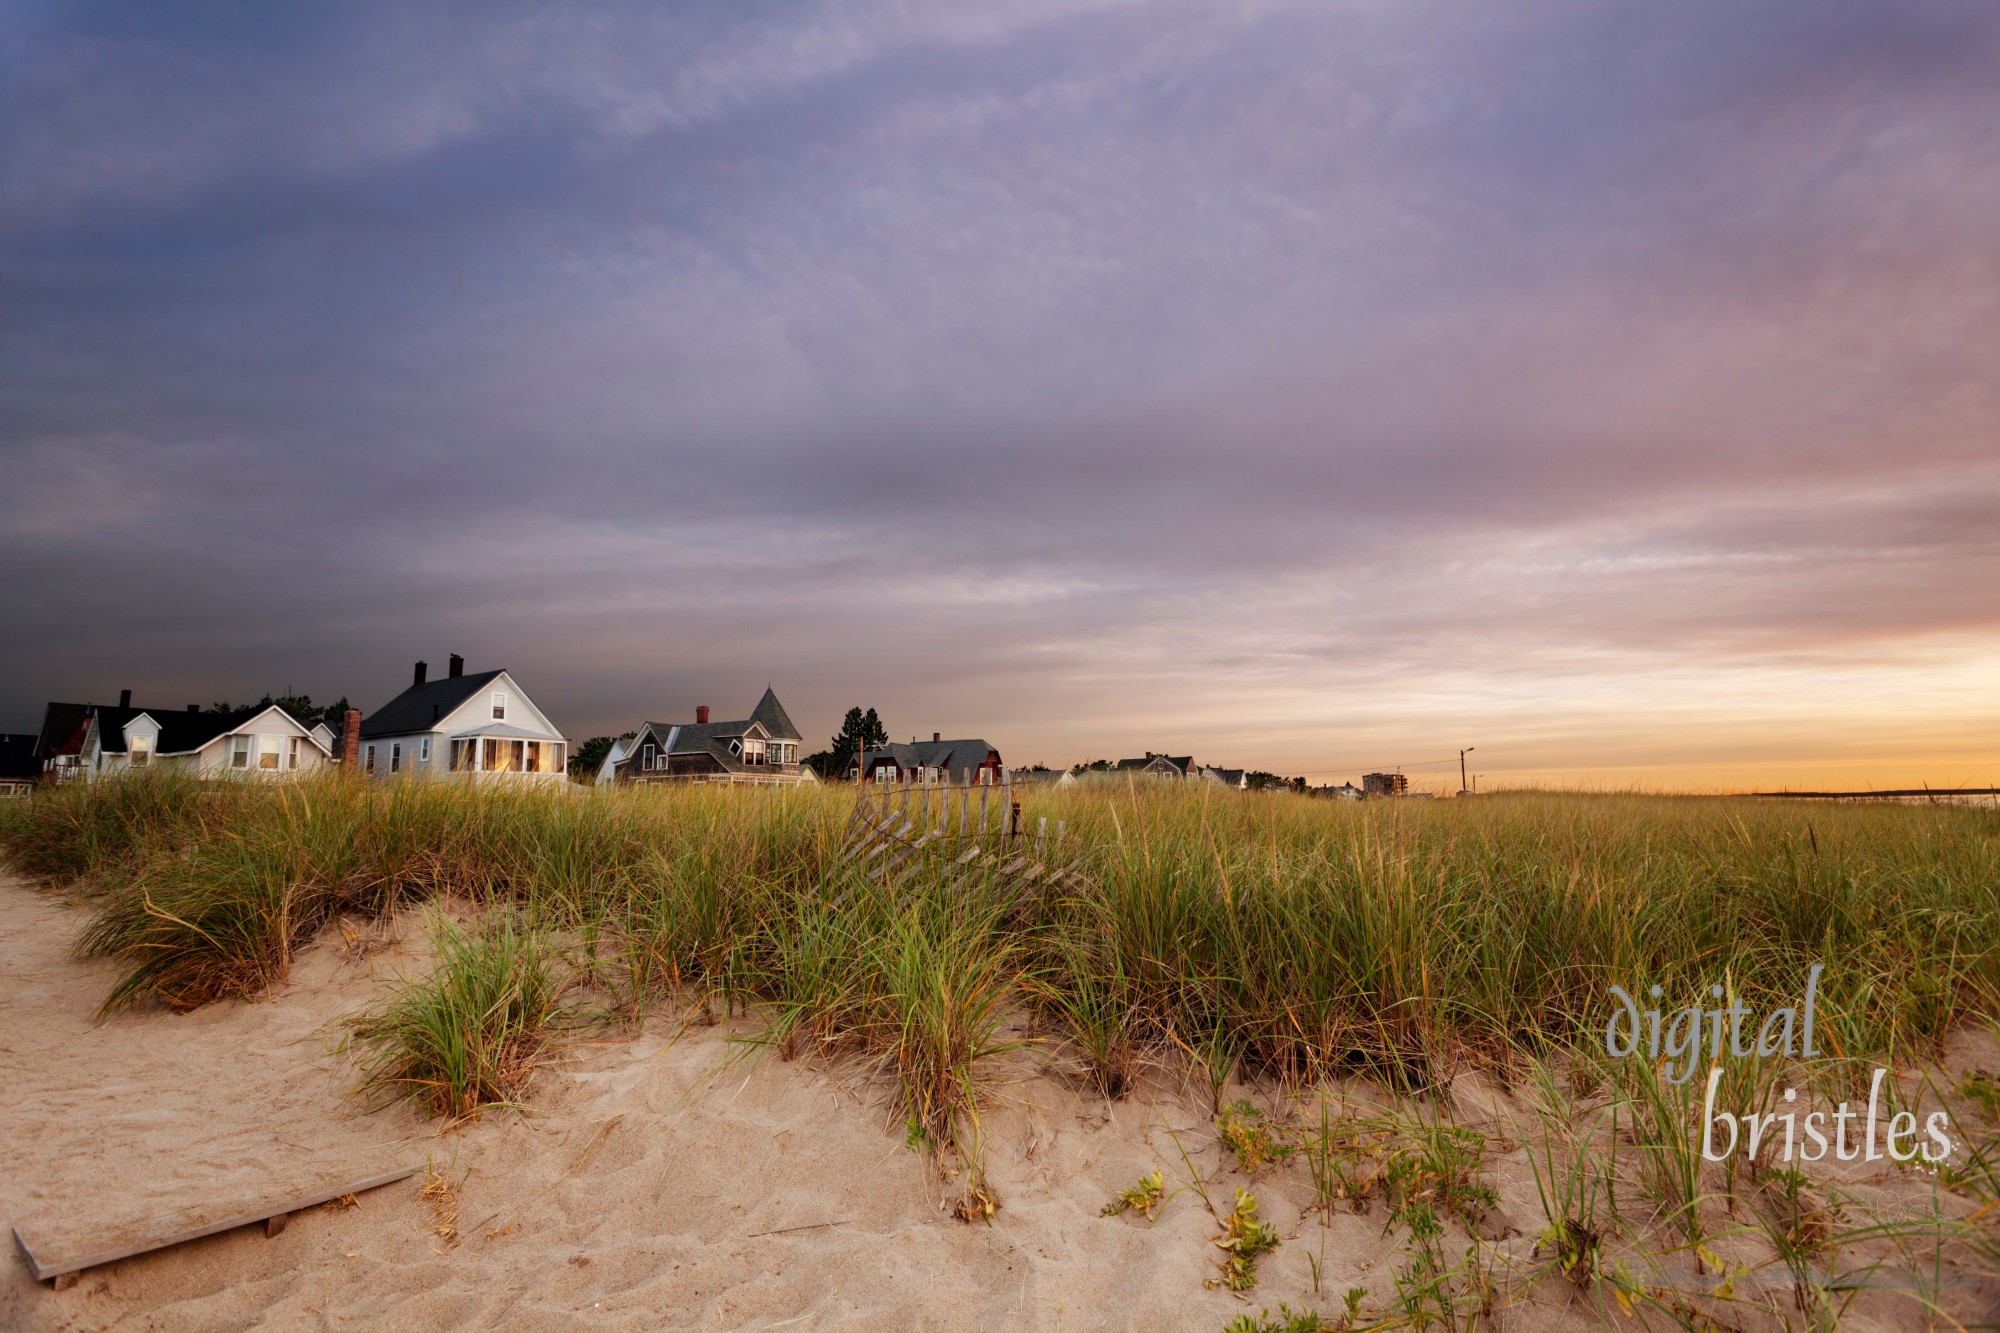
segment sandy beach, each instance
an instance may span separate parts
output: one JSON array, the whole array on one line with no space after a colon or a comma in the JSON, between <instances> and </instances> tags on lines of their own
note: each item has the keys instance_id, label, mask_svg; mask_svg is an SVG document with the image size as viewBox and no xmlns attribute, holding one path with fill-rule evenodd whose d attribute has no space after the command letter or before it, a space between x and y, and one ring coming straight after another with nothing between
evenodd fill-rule
<instances>
[{"instance_id":1,"label":"sandy beach","mask_svg":"<svg viewBox=\"0 0 2000 1333\"><path fill-rule=\"evenodd\" d=\"M184 1016L149 1008L94 1023L107 969L69 956L80 912L8 879L0 884L0 1070L7 1091L0 1224L20 1226L43 1254L94 1249L160 1212L212 1217L404 1165L432 1172L299 1215L275 1238L254 1226L87 1271L66 1291L36 1283L12 1254L0 1279L0 1328L15 1330L286 1328L1221 1329L1234 1315L1287 1303L1333 1313L1350 1286L1387 1300L1400 1251L1375 1214L1306 1215L1311 1184L1296 1163L1247 1179L1219 1149L1202 1091L1155 1086L1114 1105L1079 1093L1027 1058L999 1070L983 1127L989 1177L1002 1206L989 1225L954 1220L949 1207L963 1189L910 1149L866 1071L783 1061L735 1040L753 1026L741 1018L705 1027L659 1013L641 1034L578 1044L537 1077L526 1113L493 1112L443 1135L401 1106L366 1116L346 1094L352 1077L331 1051L334 1020L366 1003L396 970L422 967L415 918L396 923L397 941L363 952L330 930L300 960L289 985L263 1001L218 1003ZM1247 1297L1203 1285L1217 1274L1214 1217L1247 1182L1284 1239ZM1481 1227L1497 1254L1527 1262L1540 1219L1524 1149L1503 1137L1486 1170L1502 1205ZM1496 1310L1489 1327L1598 1327L1591 1300L1554 1280ZM1099 1215L1112 1193L1155 1169L1176 1189L1154 1222ZM1462 1119L1505 1118L1512 1105L1469 1076L1454 1087ZM451 1200L422 1197L433 1178L450 1183ZM1470 1241L1453 1226L1453 1254Z\"/></svg>"}]
</instances>

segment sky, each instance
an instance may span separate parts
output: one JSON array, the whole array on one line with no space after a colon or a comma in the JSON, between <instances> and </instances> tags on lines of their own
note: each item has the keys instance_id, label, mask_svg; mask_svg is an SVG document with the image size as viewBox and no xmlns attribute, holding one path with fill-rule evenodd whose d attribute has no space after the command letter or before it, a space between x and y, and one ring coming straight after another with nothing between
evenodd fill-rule
<instances>
[{"instance_id":1,"label":"sky","mask_svg":"<svg viewBox=\"0 0 2000 1333\"><path fill-rule=\"evenodd\" d=\"M984 735L1015 765L1168 752L1333 782L1400 764L1420 786L1456 789L1458 749L1486 788L1533 783L1697 789L2000 784L2000 8L1982 3L1126 3L469 5L0 4L0 730L34 731L48 699L179 705L293 690L376 709L409 682L413 660L504 668L575 739L658 720L745 715L768 682L816 744L854 703L878 708L893 735Z\"/></svg>"}]
</instances>

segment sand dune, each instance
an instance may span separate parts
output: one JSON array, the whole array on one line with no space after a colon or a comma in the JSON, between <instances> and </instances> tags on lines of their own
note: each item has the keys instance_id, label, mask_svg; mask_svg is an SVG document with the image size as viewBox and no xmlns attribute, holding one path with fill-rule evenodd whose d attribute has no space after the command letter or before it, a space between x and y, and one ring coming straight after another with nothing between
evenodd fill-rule
<instances>
[{"instance_id":1,"label":"sand dune","mask_svg":"<svg viewBox=\"0 0 2000 1333\"><path fill-rule=\"evenodd\" d=\"M254 1227L91 1270L64 1292L35 1283L17 1258L0 1273L0 1329L17 1330L285 1328L1220 1329L1234 1315L1287 1301L1332 1312L1352 1284L1386 1300L1398 1252L1379 1216L1302 1217L1310 1182L1296 1165L1258 1177L1254 1190L1285 1238L1248 1299L1203 1286L1215 1274L1214 1223L1200 1190L1224 1210L1243 1176L1219 1153L1202 1095L1161 1087L1114 1105L1080 1095L1025 1060L1000 1070L984 1125L990 1177L1003 1205L990 1226L955 1221L947 1210L960 1189L908 1148L863 1069L828 1070L759 1055L732 1041L748 1023L686 1028L661 1015L638 1037L580 1045L537 1080L530 1114L495 1113L443 1136L402 1108L359 1116L327 1043L330 1022L368 1001L391 970L424 962L408 942L356 959L331 936L303 956L288 988L261 1003L224 1003L182 1017L151 1009L92 1024L106 973L67 954L80 917L54 899L0 880L0 1074L7 1110L0 1136L0 1224L18 1224L42 1247L85 1245L169 1208L199 1214L401 1165L428 1163L456 1186L457 1239L445 1239L417 1178L299 1216L274 1239ZM1487 1225L1500 1254L1525 1258L1541 1219L1520 1150L1493 1163L1504 1206ZM1593 1305L1557 1281L1499 1312L1499 1328L1595 1327ZM1115 1190L1156 1169L1181 1186L1153 1224L1098 1215ZM1470 1079L1459 1089L1462 1114L1508 1115L1508 1101Z\"/></svg>"}]
</instances>

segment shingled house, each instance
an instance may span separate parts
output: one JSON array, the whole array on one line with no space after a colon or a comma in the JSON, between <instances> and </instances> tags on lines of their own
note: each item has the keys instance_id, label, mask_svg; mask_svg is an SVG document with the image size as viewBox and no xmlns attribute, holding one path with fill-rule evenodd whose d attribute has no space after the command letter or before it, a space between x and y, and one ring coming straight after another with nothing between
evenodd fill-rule
<instances>
[{"instance_id":1,"label":"shingled house","mask_svg":"<svg viewBox=\"0 0 2000 1333\"><path fill-rule=\"evenodd\" d=\"M794 783L811 779L800 767L801 735L772 689L768 687L748 718L732 721L711 721L709 706L698 706L693 723L644 722L622 746L624 755L609 765L615 782L659 782Z\"/></svg>"},{"instance_id":2,"label":"shingled house","mask_svg":"<svg viewBox=\"0 0 2000 1333\"><path fill-rule=\"evenodd\" d=\"M361 775L379 778L406 776L454 777L472 781L565 783L568 743L505 669L465 674L463 657L453 653L446 678L428 681L426 662L415 662L413 684L362 721L354 754Z\"/></svg>"},{"instance_id":3,"label":"shingled house","mask_svg":"<svg viewBox=\"0 0 2000 1333\"><path fill-rule=\"evenodd\" d=\"M1120 759L1112 771L1169 779L1186 779L1196 769L1191 756L1176 757L1148 752L1144 758Z\"/></svg>"},{"instance_id":4,"label":"shingled house","mask_svg":"<svg viewBox=\"0 0 2000 1333\"><path fill-rule=\"evenodd\" d=\"M894 782L903 780L964 782L981 785L999 783L1003 765L998 751L982 738L945 739L936 731L930 742L892 743L884 749L867 751L852 758L844 775L849 782L865 776L871 782Z\"/></svg>"}]
</instances>

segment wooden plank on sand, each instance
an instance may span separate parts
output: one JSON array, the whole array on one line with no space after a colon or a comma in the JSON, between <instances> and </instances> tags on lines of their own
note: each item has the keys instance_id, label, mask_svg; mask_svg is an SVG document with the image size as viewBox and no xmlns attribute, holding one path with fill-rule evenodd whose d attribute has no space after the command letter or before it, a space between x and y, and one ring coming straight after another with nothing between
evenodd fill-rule
<instances>
[{"instance_id":1,"label":"wooden plank on sand","mask_svg":"<svg viewBox=\"0 0 2000 1333\"><path fill-rule=\"evenodd\" d=\"M157 1234L140 1243L65 1260L44 1261L38 1258L17 1225L13 1230L14 1240L35 1279L48 1282L84 1270L251 1224L282 1217L346 1196L360 1193L410 1177L418 1168L410 1168L363 1178L304 1198L295 1199L190 1229ZM267 1228L267 1234L274 1235L282 1226ZM171 1214L154 1220L156 1224L175 1216Z\"/></svg>"}]
</instances>

